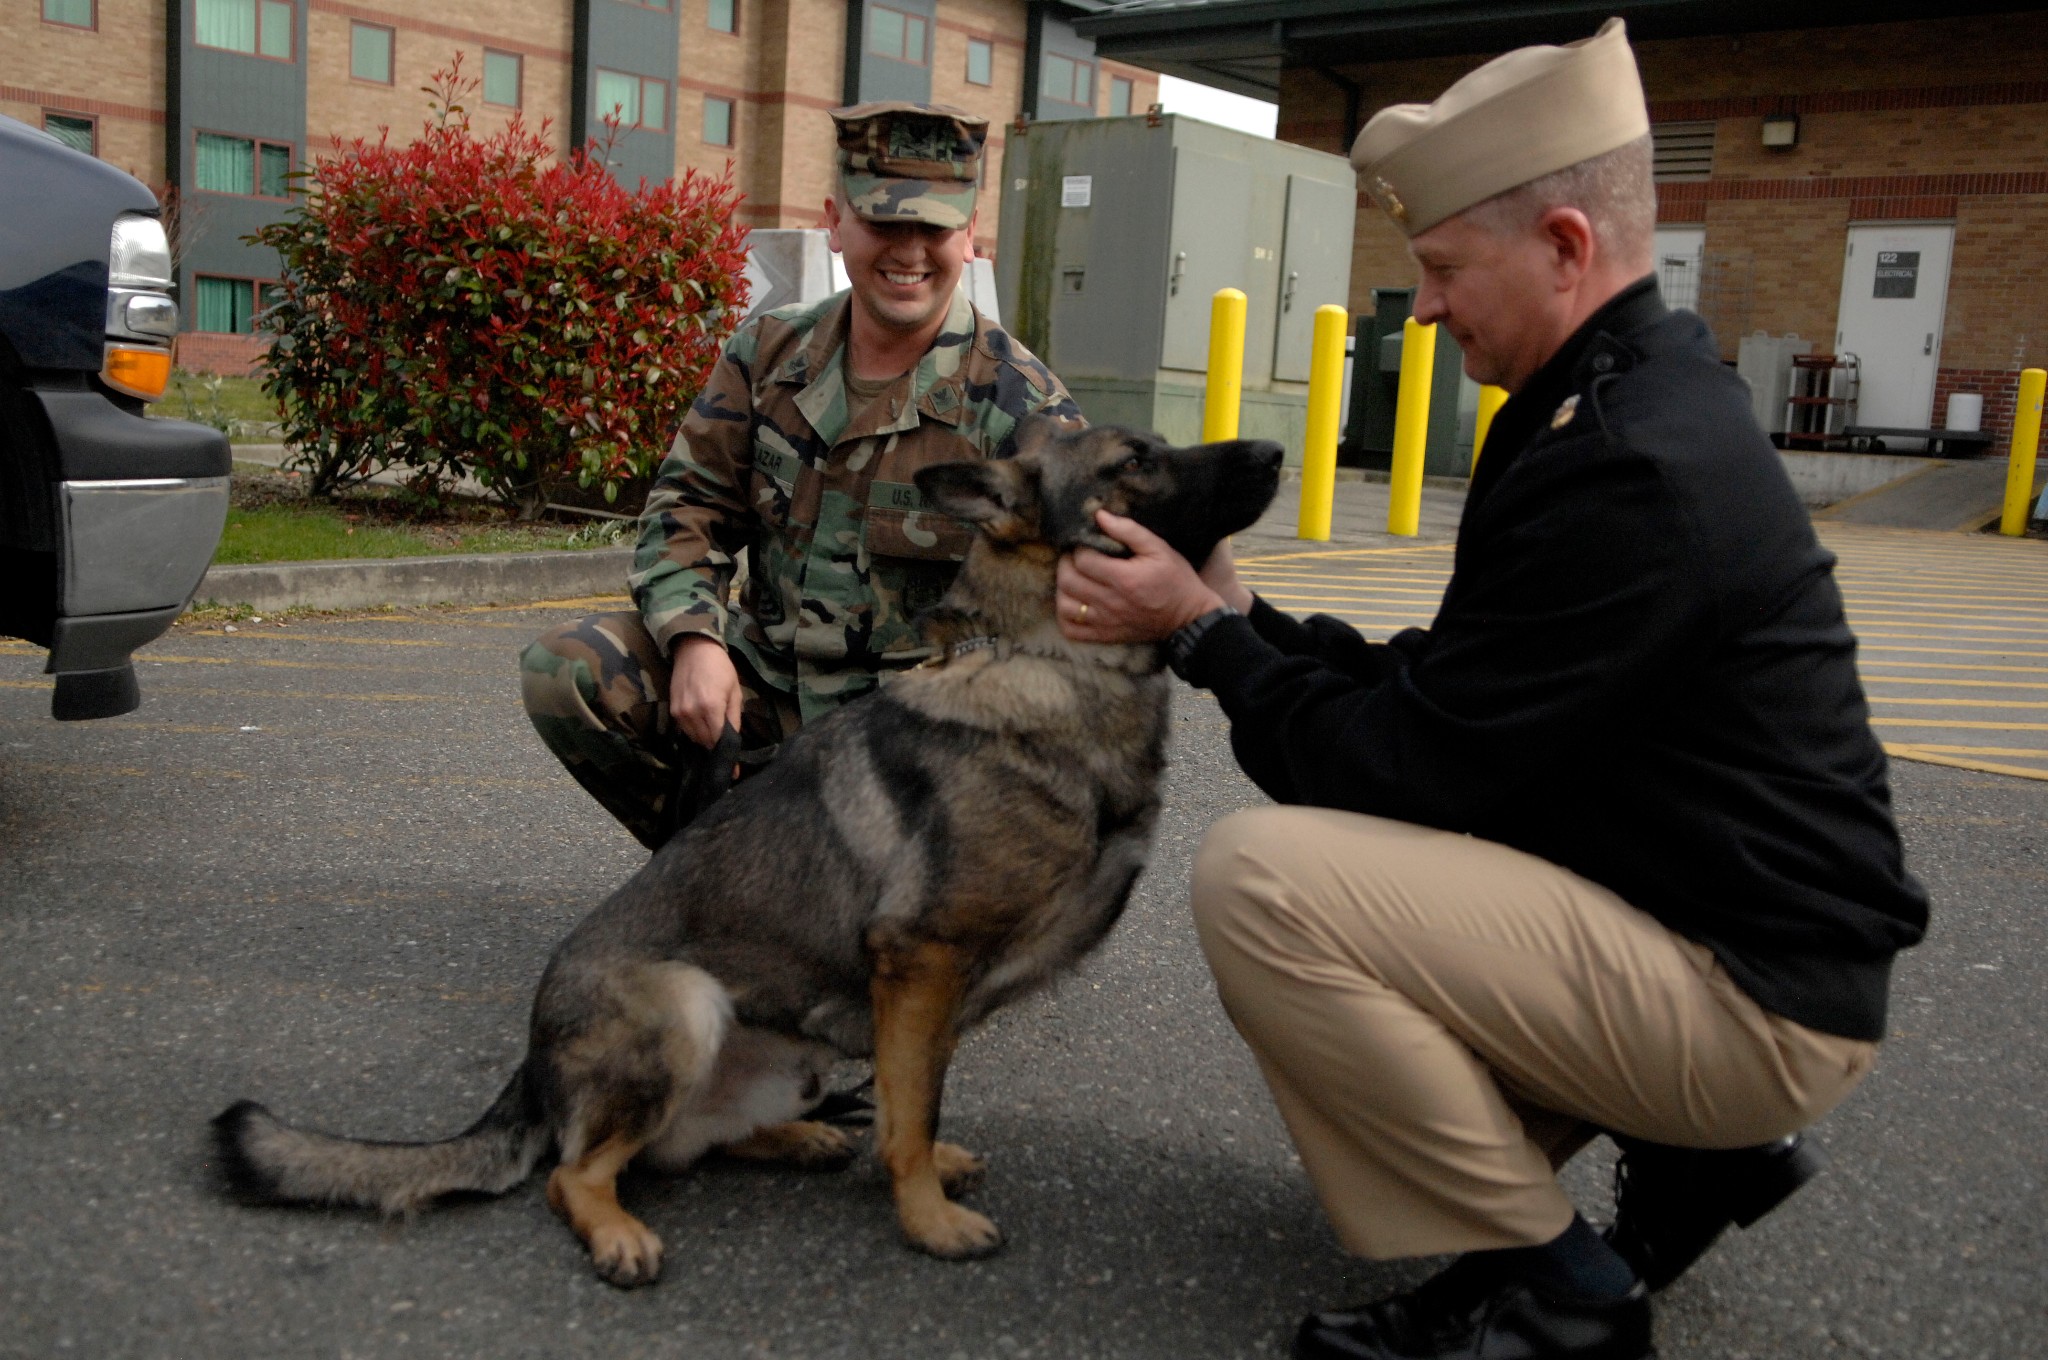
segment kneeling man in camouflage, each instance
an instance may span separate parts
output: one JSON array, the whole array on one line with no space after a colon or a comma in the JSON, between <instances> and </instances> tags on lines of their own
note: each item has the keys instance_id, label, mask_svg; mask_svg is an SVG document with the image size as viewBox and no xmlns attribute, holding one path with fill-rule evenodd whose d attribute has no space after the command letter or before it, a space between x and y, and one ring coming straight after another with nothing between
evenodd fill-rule
<instances>
[{"instance_id":1,"label":"kneeling man in camouflage","mask_svg":"<svg viewBox=\"0 0 2048 1360\"><path fill-rule=\"evenodd\" d=\"M971 528L925 505L912 477L930 464L1014 454L1016 426L1033 413L1078 423L1081 415L1058 379L956 288L972 254L986 120L951 107L888 100L833 110L839 183L823 214L851 286L825 300L770 310L745 322L726 347L661 466L643 512L630 583L636 609L585 617L549 630L522 655L523 703L542 740L589 792L648 848L659 848L706 795L685 786L710 772L705 752L734 729L743 771L761 767L799 726L876 687L882 677L928 656L915 618L943 595L967 550ZM733 585L743 557L748 571L735 599Z\"/></svg>"}]
</instances>

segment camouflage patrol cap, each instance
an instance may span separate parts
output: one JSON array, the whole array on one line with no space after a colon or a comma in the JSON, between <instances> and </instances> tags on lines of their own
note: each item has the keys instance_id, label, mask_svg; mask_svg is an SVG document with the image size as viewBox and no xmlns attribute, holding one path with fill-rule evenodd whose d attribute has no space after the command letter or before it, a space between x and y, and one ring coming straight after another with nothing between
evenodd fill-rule
<instances>
[{"instance_id":1,"label":"camouflage patrol cap","mask_svg":"<svg viewBox=\"0 0 2048 1360\"><path fill-rule=\"evenodd\" d=\"M913 221L950 229L966 227L973 213L987 120L951 106L898 101L873 101L832 110L837 131L839 176L849 206L857 215L876 222Z\"/></svg>"}]
</instances>

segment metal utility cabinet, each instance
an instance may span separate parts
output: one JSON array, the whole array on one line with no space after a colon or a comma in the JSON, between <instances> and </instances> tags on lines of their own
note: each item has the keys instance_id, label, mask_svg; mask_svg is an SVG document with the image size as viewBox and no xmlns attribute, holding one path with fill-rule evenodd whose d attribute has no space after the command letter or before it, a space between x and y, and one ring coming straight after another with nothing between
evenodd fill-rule
<instances>
[{"instance_id":1,"label":"metal utility cabinet","mask_svg":"<svg viewBox=\"0 0 2048 1360\"><path fill-rule=\"evenodd\" d=\"M1212 295L1228 286L1246 292L1248 307L1240 433L1281 441L1295 463L1301 454L1314 311L1322 304L1348 305L1351 244L1356 212L1356 176L1344 158L1174 115L1033 123L1006 134L997 277L1006 325L1060 376L1090 420L1152 428L1178 444L1200 440Z\"/></svg>"}]
</instances>

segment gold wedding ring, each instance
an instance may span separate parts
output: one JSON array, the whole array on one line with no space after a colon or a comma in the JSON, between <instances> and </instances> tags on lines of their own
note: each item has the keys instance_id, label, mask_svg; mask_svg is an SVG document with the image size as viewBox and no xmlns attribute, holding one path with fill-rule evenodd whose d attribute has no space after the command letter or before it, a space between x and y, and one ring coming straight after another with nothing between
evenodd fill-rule
<instances>
[{"instance_id":1,"label":"gold wedding ring","mask_svg":"<svg viewBox=\"0 0 2048 1360\"><path fill-rule=\"evenodd\" d=\"M1076 617L1076 622L1085 622L1089 610L1089 606L1086 602L1082 602L1079 607Z\"/></svg>"}]
</instances>

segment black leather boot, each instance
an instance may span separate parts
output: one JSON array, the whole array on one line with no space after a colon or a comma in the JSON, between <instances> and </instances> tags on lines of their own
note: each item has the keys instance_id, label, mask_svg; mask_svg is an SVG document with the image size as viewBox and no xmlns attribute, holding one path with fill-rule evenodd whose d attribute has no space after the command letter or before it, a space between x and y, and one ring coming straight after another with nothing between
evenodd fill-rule
<instances>
[{"instance_id":1,"label":"black leather boot","mask_svg":"<svg viewBox=\"0 0 2048 1360\"><path fill-rule=\"evenodd\" d=\"M1748 1228L1821 1171L1825 1159L1798 1133L1769 1144L1733 1150L1682 1149L1634 1139L1616 1138L1623 1154L1616 1170L1616 1220L1606 1235L1610 1243L1652 1291L1661 1290L1683 1274L1731 1224Z\"/></svg>"},{"instance_id":2,"label":"black leather boot","mask_svg":"<svg viewBox=\"0 0 2048 1360\"><path fill-rule=\"evenodd\" d=\"M1463 1261L1414 1290L1359 1309L1313 1315L1302 1323L1292 1347L1293 1360L1649 1360L1654 1354L1648 1293L1639 1283L1626 1297L1614 1300L1570 1299L1549 1294L1522 1280L1492 1277L1467 1269L1461 1272Z\"/></svg>"}]
</instances>

